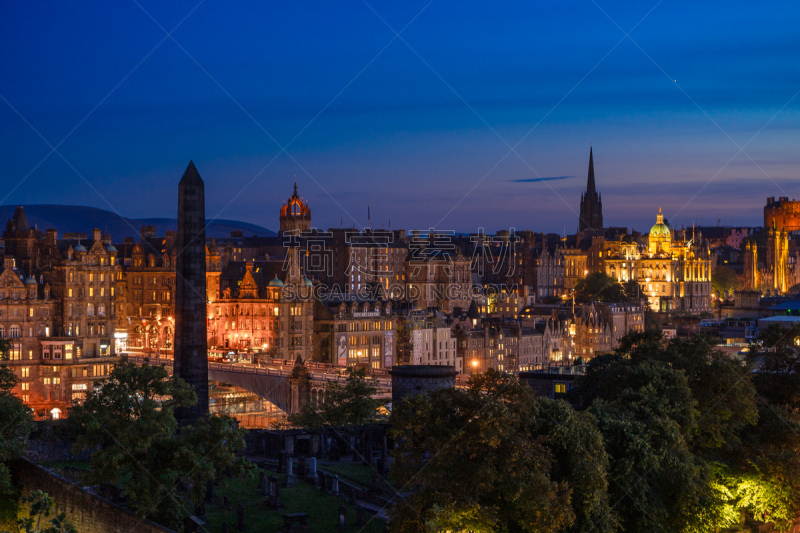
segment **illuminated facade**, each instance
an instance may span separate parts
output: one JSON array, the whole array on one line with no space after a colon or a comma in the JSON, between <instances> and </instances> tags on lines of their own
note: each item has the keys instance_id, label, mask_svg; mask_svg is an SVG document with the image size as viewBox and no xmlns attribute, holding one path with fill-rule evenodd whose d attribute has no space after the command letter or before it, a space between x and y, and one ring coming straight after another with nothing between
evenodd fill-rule
<instances>
[{"instance_id":1,"label":"illuminated facade","mask_svg":"<svg viewBox=\"0 0 800 533\"><path fill-rule=\"evenodd\" d=\"M675 241L672 232L663 219L663 215L659 209L656 224L652 227L645 247L630 239L621 239L617 241L605 241L609 247L604 259L605 273L622 284L630 280L636 280L641 287L642 297L647 299L651 309L661 311L677 309L694 312L710 311L711 307L711 266L709 249L693 236L690 240Z\"/></svg>"},{"instance_id":2,"label":"illuminated facade","mask_svg":"<svg viewBox=\"0 0 800 533\"><path fill-rule=\"evenodd\" d=\"M751 238L746 241L743 255L744 269L744 288L768 292L775 295L784 294L794 285L800 282L800 252L794 242L790 242L790 232L800 230L800 203L782 196L777 202L774 197L768 199L764 211L766 239L759 244L757 239Z\"/></svg>"},{"instance_id":3,"label":"illuminated facade","mask_svg":"<svg viewBox=\"0 0 800 533\"><path fill-rule=\"evenodd\" d=\"M584 278L588 275L588 253L578 248L569 248L562 251L564 263L564 295L570 296L578 281Z\"/></svg>"},{"instance_id":4,"label":"illuminated facade","mask_svg":"<svg viewBox=\"0 0 800 533\"><path fill-rule=\"evenodd\" d=\"M84 398L93 381L107 377L117 360L112 340L116 310L114 293L117 269L116 250L110 243L110 237L95 228L90 239L84 234L69 234L71 238L59 240L55 229L48 229L45 234L29 225L23 207L18 207L3 234L4 247L3 269L0 275L0 337L10 340L9 365L19 380L14 392L33 409L38 418L59 418L66 415L73 402Z\"/></svg>"},{"instance_id":5,"label":"illuminated facade","mask_svg":"<svg viewBox=\"0 0 800 533\"><path fill-rule=\"evenodd\" d=\"M280 213L280 231L279 235L283 236L288 233L298 233L311 230L311 216L308 204L304 199L298 196L297 189L297 185L295 182L293 194L288 200L283 203Z\"/></svg>"},{"instance_id":6,"label":"illuminated facade","mask_svg":"<svg viewBox=\"0 0 800 533\"><path fill-rule=\"evenodd\" d=\"M221 352L265 352L276 358L295 360L298 356L305 360L310 360L312 355L312 338L313 310L311 282L299 275L299 271L290 267L287 273L282 272L283 262L268 263L262 262L232 262L220 273L218 293L209 295L208 309L208 320L209 350Z\"/></svg>"},{"instance_id":7,"label":"illuminated facade","mask_svg":"<svg viewBox=\"0 0 800 533\"><path fill-rule=\"evenodd\" d=\"M788 231L774 227L770 227L769 232L767 251L767 271L765 276L770 283L770 289L776 294L782 294L786 293L789 287L789 248Z\"/></svg>"},{"instance_id":8,"label":"illuminated facade","mask_svg":"<svg viewBox=\"0 0 800 533\"><path fill-rule=\"evenodd\" d=\"M357 366L378 369L390 368L394 365L398 341L397 336L396 319L392 316L392 302L379 300L363 301L333 300L315 301L313 357L314 361L345 366Z\"/></svg>"},{"instance_id":9,"label":"illuminated facade","mask_svg":"<svg viewBox=\"0 0 800 533\"><path fill-rule=\"evenodd\" d=\"M775 197L768 197L764 209L764 228L778 228L789 232L800 230L800 202L793 199L790 201L788 197L780 197L776 202Z\"/></svg>"}]
</instances>

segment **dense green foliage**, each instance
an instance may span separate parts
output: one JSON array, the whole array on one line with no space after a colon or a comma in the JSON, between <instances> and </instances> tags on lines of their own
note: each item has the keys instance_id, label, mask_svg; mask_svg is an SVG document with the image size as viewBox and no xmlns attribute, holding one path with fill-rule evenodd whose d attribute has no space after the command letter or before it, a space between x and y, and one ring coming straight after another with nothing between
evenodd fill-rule
<instances>
[{"instance_id":1,"label":"dense green foliage","mask_svg":"<svg viewBox=\"0 0 800 533\"><path fill-rule=\"evenodd\" d=\"M304 405L300 413L288 416L288 420L293 426L314 428L328 426L361 425L375 420L378 416L377 409L382 403L372 398L377 390L373 380L367 378L366 370L349 367L347 371L347 379L344 385L337 383L329 383L326 388L323 401L314 404L310 402Z\"/></svg>"},{"instance_id":2,"label":"dense green foliage","mask_svg":"<svg viewBox=\"0 0 800 533\"><path fill-rule=\"evenodd\" d=\"M16 385L18 381L12 369L3 362L0 366L0 495L8 495L16 491L12 485L9 471L5 463L22 455L26 447L28 437L35 428L32 411L16 396L11 391ZM0 356L3 361L7 360L10 346L9 339L0 339Z\"/></svg>"},{"instance_id":3,"label":"dense green foliage","mask_svg":"<svg viewBox=\"0 0 800 533\"><path fill-rule=\"evenodd\" d=\"M622 501L615 509L626 531L712 531L737 524L742 513L775 521L779 527L785 527L798 513L794 476L800 441L794 416L783 405L766 403L759 395L749 368L717 351L702 337L666 340L656 330L626 336L615 353L597 357L590 362L588 372L571 394L579 408L588 410L597 416L611 462L610 489L612 501Z\"/></svg>"},{"instance_id":4,"label":"dense green foliage","mask_svg":"<svg viewBox=\"0 0 800 533\"><path fill-rule=\"evenodd\" d=\"M492 372L473 378L469 389L445 389L407 399L392 413L393 435L397 444L393 474L396 485L410 495L397 506L389 526L394 531L587 531L712 532L740 526L741 517L774 522L777 529L785 531L800 512L800 381L796 374L800 360L800 327L765 329L760 346L753 346L747 364L718 351L703 337L667 340L657 331L629 334L614 353L596 356L568 395L572 404L538 398L512 378Z\"/></svg>"},{"instance_id":5,"label":"dense green foliage","mask_svg":"<svg viewBox=\"0 0 800 533\"><path fill-rule=\"evenodd\" d=\"M733 292L741 287L741 283L736 273L730 268L720 265L713 270L711 279L712 285L712 289L718 296L723 297L727 295L732 295Z\"/></svg>"},{"instance_id":6,"label":"dense green foliage","mask_svg":"<svg viewBox=\"0 0 800 533\"><path fill-rule=\"evenodd\" d=\"M394 509L390 529L400 532L447 531L612 531L614 523L606 492L607 459L602 450L602 439L590 414L577 412L564 403L535 397L530 389L508 376L491 372L472 378L469 389L440 389L428 395L417 395L396 406L392 415L393 426L392 434L398 446L393 453L395 461L392 476L397 486L414 492Z\"/></svg>"},{"instance_id":7,"label":"dense green foliage","mask_svg":"<svg viewBox=\"0 0 800 533\"><path fill-rule=\"evenodd\" d=\"M574 295L576 303L601 302L628 302L639 301L641 297L640 287L636 281L632 280L627 281L624 285L603 273L592 273L577 282Z\"/></svg>"},{"instance_id":8,"label":"dense green foliage","mask_svg":"<svg viewBox=\"0 0 800 533\"><path fill-rule=\"evenodd\" d=\"M186 382L169 376L164 366L121 364L116 365L109 378L97 383L83 404L72 408L69 420L79 434L75 448L93 450L89 483L113 483L120 487L131 508L142 516L150 516L165 524L173 525L195 510L186 508L185 498L196 505L203 499L208 481L220 482L230 475L242 475L249 467L249 463L237 455L245 446L243 435L234 418L226 416L210 416L202 418L193 425L179 428L173 413L175 408L194 405L197 397Z\"/></svg>"}]
</instances>

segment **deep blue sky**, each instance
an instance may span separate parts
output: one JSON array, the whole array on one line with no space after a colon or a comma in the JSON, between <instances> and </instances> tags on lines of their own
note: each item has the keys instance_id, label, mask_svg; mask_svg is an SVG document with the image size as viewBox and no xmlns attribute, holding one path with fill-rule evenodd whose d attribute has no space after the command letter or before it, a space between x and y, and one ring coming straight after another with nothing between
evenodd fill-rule
<instances>
[{"instance_id":1,"label":"deep blue sky","mask_svg":"<svg viewBox=\"0 0 800 533\"><path fill-rule=\"evenodd\" d=\"M191 158L206 181L207 215L242 220L277 229L277 212L296 179L311 208L314 224L324 228L366 223L369 202L373 226L411 227L491 231L511 227L574 233L580 193L585 186L590 142L594 146L597 183L603 197L606 224L648 229L660 204L673 226L717 223L760 224L765 196L798 196L800 151L800 71L800 7L794 2L678 2L674 1L505 3L431 1L381 2L207 2L150 2L5 2L0 19L0 163L2 203L84 204L114 210L131 217L175 216L178 179ZM31 126L53 145L70 136L43 162L50 149ZM185 18L170 40L158 25L170 31ZM400 40L385 23L399 31L411 21ZM527 134L513 155L502 157ZM622 37L645 16L630 34L635 43ZM283 155L271 136L288 150Z\"/></svg>"}]
</instances>

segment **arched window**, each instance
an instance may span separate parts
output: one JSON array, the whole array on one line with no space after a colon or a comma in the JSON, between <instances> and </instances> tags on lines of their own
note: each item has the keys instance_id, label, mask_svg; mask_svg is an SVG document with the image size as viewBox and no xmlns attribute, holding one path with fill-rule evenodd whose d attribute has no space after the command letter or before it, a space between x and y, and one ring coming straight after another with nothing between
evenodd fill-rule
<instances>
[{"instance_id":1,"label":"arched window","mask_svg":"<svg viewBox=\"0 0 800 533\"><path fill-rule=\"evenodd\" d=\"M97 310L97 314L101 316L104 316L106 313L106 309L104 304L99 304Z\"/></svg>"},{"instance_id":2,"label":"arched window","mask_svg":"<svg viewBox=\"0 0 800 533\"><path fill-rule=\"evenodd\" d=\"M95 313L95 309L94 304L90 303L88 303L87 306L87 315L89 316L93 316Z\"/></svg>"},{"instance_id":3,"label":"arched window","mask_svg":"<svg viewBox=\"0 0 800 533\"><path fill-rule=\"evenodd\" d=\"M5 327L2 325L0 325L0 338L5 338L6 334Z\"/></svg>"},{"instance_id":4,"label":"arched window","mask_svg":"<svg viewBox=\"0 0 800 533\"><path fill-rule=\"evenodd\" d=\"M158 328L154 325L149 328L149 333L152 335L158 335Z\"/></svg>"},{"instance_id":5,"label":"arched window","mask_svg":"<svg viewBox=\"0 0 800 533\"><path fill-rule=\"evenodd\" d=\"M10 337L13 338L17 338L21 337L21 330L20 326L15 324L10 327Z\"/></svg>"}]
</instances>

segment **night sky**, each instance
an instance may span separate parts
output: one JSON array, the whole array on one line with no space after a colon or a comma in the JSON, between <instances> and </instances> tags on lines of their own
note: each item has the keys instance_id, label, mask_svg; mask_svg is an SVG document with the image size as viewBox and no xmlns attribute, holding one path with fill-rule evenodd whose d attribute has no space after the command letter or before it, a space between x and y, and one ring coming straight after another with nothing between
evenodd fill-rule
<instances>
[{"instance_id":1,"label":"night sky","mask_svg":"<svg viewBox=\"0 0 800 533\"><path fill-rule=\"evenodd\" d=\"M510 228L574 232L592 144L606 224L648 230L660 204L673 226L716 223L760 225L766 196L798 196L800 158L800 6L795 2L744 2L608 1L487 3L483 2L208 2L4 2L0 21L0 140L1 204L41 203L91 205L132 217L176 216L178 181L191 158L206 182L207 216L249 221L276 230L279 206L291 193L293 180L311 207L314 225L325 228L366 224L369 203L373 227L450 229L462 232Z\"/></svg>"}]
</instances>

